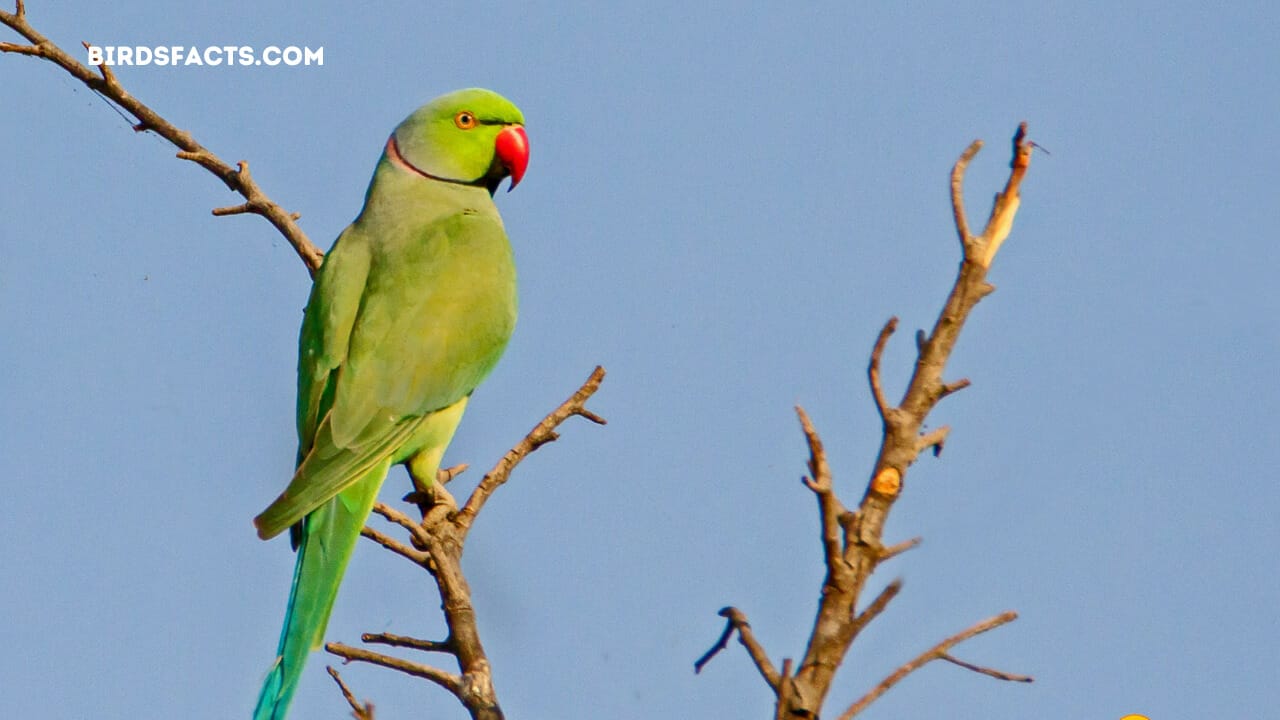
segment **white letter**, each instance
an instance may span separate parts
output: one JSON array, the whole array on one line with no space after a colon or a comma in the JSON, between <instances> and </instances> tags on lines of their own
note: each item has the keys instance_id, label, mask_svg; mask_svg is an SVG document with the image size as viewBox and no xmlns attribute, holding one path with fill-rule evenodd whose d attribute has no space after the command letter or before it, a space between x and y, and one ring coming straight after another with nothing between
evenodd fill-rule
<instances>
[{"instance_id":1,"label":"white letter","mask_svg":"<svg viewBox=\"0 0 1280 720\"><path fill-rule=\"evenodd\" d=\"M120 65L131 65L132 63L133 48L128 46L121 46L117 48L117 63Z\"/></svg>"},{"instance_id":2,"label":"white letter","mask_svg":"<svg viewBox=\"0 0 1280 720\"><path fill-rule=\"evenodd\" d=\"M153 59L154 53L150 47L142 46L138 46L136 49L136 65L150 65Z\"/></svg>"},{"instance_id":3,"label":"white letter","mask_svg":"<svg viewBox=\"0 0 1280 720\"><path fill-rule=\"evenodd\" d=\"M95 66L103 64L102 48L98 46L90 45L87 49L88 54L87 63Z\"/></svg>"},{"instance_id":4,"label":"white letter","mask_svg":"<svg viewBox=\"0 0 1280 720\"><path fill-rule=\"evenodd\" d=\"M215 66L220 65L222 61L220 48L215 46L205 47L203 57L205 63L211 66Z\"/></svg>"},{"instance_id":5,"label":"white letter","mask_svg":"<svg viewBox=\"0 0 1280 720\"><path fill-rule=\"evenodd\" d=\"M323 66L323 47L313 50L307 47L305 51L305 61L307 65L315 64L316 65Z\"/></svg>"},{"instance_id":6,"label":"white letter","mask_svg":"<svg viewBox=\"0 0 1280 720\"><path fill-rule=\"evenodd\" d=\"M241 46L239 49L240 64L250 66L255 64L253 49L248 46Z\"/></svg>"},{"instance_id":7,"label":"white letter","mask_svg":"<svg viewBox=\"0 0 1280 720\"><path fill-rule=\"evenodd\" d=\"M269 66L273 66L279 64L279 59L280 51L278 47L274 46L269 46L263 50L263 62Z\"/></svg>"},{"instance_id":8,"label":"white letter","mask_svg":"<svg viewBox=\"0 0 1280 720\"><path fill-rule=\"evenodd\" d=\"M198 49L193 46L188 51L184 63L186 65L202 65L202 63Z\"/></svg>"},{"instance_id":9,"label":"white letter","mask_svg":"<svg viewBox=\"0 0 1280 720\"><path fill-rule=\"evenodd\" d=\"M289 46L284 51L284 61L286 65L292 66L296 66L301 63L302 55L301 50L296 46Z\"/></svg>"}]
</instances>

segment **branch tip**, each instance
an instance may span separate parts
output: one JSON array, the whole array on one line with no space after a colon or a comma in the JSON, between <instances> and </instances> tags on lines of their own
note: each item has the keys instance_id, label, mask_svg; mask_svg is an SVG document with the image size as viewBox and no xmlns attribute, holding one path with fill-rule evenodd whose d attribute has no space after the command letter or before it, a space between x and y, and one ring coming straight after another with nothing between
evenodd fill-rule
<instances>
[{"instance_id":1,"label":"branch tip","mask_svg":"<svg viewBox=\"0 0 1280 720\"><path fill-rule=\"evenodd\" d=\"M559 438L556 428L571 416L580 416L600 425L605 424L605 419L588 410L585 405L599 388L605 376L606 372L602 366L596 366L590 375L575 392L558 407L548 414L527 433L525 437L509 450L482 479L468 498L465 504L453 517L453 523L465 534L492 493L507 481L512 471L530 454L547 443Z\"/></svg>"},{"instance_id":2,"label":"branch tip","mask_svg":"<svg viewBox=\"0 0 1280 720\"><path fill-rule=\"evenodd\" d=\"M331 666L326 666L327 671L337 684L344 698L348 703L352 710L352 716L357 720L374 720L374 705L370 702L360 703L356 698L337 670Z\"/></svg>"},{"instance_id":3,"label":"branch tip","mask_svg":"<svg viewBox=\"0 0 1280 720\"><path fill-rule=\"evenodd\" d=\"M908 540L883 548L880 552L877 562L884 562L921 545L923 541L922 537L918 536Z\"/></svg>"},{"instance_id":4,"label":"branch tip","mask_svg":"<svg viewBox=\"0 0 1280 720\"><path fill-rule=\"evenodd\" d=\"M982 147L983 143L980 139L976 139L966 148L953 166L951 177L951 197L953 209L954 222L963 247L967 247L972 240L963 200L963 181L965 172L969 163Z\"/></svg>"},{"instance_id":5,"label":"branch tip","mask_svg":"<svg viewBox=\"0 0 1280 720\"><path fill-rule=\"evenodd\" d=\"M939 400L966 388L971 385L971 381L966 377L952 383L946 383L942 385Z\"/></svg>"},{"instance_id":6,"label":"branch tip","mask_svg":"<svg viewBox=\"0 0 1280 720\"><path fill-rule=\"evenodd\" d=\"M727 619L725 628L714 645L695 662L695 674L700 672L707 663L720 652L726 648L729 639L735 630L738 632L739 640L746 650L764 679L774 691L778 692L780 682L778 673L769 660L763 648L755 638L745 614L733 606L729 606L719 610L718 615Z\"/></svg>"},{"instance_id":7,"label":"branch tip","mask_svg":"<svg viewBox=\"0 0 1280 720\"><path fill-rule=\"evenodd\" d=\"M881 370L882 357L890 336L896 331L898 320L897 316L892 316L881 329L874 344L868 367L868 379L879 415L884 423L889 423L890 408L882 385ZM922 344L920 340L921 334L917 334L917 343Z\"/></svg>"},{"instance_id":8,"label":"branch tip","mask_svg":"<svg viewBox=\"0 0 1280 720\"><path fill-rule=\"evenodd\" d=\"M1009 673L986 667L977 665L960 660L949 654L943 654L938 658L946 661L966 669L998 679L1006 681L1014 682L1031 683L1035 679L1031 676Z\"/></svg>"}]
</instances>

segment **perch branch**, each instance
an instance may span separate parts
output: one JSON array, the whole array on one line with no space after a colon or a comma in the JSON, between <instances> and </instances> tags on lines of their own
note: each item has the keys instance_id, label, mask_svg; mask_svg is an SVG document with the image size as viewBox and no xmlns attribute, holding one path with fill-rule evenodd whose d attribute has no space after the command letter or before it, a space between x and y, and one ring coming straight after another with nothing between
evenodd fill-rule
<instances>
[{"instance_id":1,"label":"perch branch","mask_svg":"<svg viewBox=\"0 0 1280 720\"><path fill-rule=\"evenodd\" d=\"M404 499L419 507L422 519L417 521L399 510L377 502L372 511L407 531L412 541L412 548L367 526L361 533L395 553L410 559L430 573L435 582L448 632L445 641L431 641L386 633L367 633L361 636L364 643L395 646L451 655L458 664L459 675L382 654L332 643L325 648L349 660L371 662L425 678L451 691L475 720L503 720L493 684L491 667L480 639L475 610L461 564L463 548L470 526L489 495L505 482L516 465L539 446L555 439L555 428L571 416L580 415L603 425L604 420L585 408L585 402L599 388L605 371L597 366L586 382L567 400L547 416L498 463L473 492L467 506L460 510L443 485L466 469L465 464L437 471L435 487L414 476L415 490Z\"/></svg>"}]
</instances>

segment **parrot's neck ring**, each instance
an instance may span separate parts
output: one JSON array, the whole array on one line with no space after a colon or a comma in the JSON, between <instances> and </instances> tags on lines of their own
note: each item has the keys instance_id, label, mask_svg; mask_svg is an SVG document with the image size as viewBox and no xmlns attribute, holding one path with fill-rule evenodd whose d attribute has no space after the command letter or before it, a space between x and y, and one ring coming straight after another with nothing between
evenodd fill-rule
<instances>
[{"instance_id":1,"label":"parrot's neck ring","mask_svg":"<svg viewBox=\"0 0 1280 720\"><path fill-rule=\"evenodd\" d=\"M394 132L388 139L385 149L385 154L392 164L428 179L455 184L478 187L486 186L484 177L473 180L463 180L441 177L422 170L405 159L399 148Z\"/></svg>"}]
</instances>

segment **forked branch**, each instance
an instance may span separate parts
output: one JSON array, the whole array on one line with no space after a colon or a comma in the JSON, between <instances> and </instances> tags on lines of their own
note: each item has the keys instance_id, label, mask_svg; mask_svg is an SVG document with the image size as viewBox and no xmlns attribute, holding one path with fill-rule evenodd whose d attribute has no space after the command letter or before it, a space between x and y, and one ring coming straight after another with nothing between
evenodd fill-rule
<instances>
[{"instance_id":1,"label":"forked branch","mask_svg":"<svg viewBox=\"0 0 1280 720\"><path fill-rule=\"evenodd\" d=\"M1034 681L1031 677L1006 673L974 665L957 660L948 654L952 647L977 635L1012 621L1017 617L1016 613L1009 611L976 624L948 638L901 666L860 699L855 702L839 716L837 720L850 720L908 675L931 661L943 659L970 670L1002 680L1028 683Z\"/></svg>"},{"instance_id":2,"label":"forked branch","mask_svg":"<svg viewBox=\"0 0 1280 720\"><path fill-rule=\"evenodd\" d=\"M835 674L860 630L881 614L901 589L900 580L889 584L860 614L855 608L869 578L882 563L920 544L919 537L887 547L883 543L884 527L893 504L901 494L908 469L925 450L939 455L949 435L949 425L924 431L927 417L942 399L970 385L967 379L945 382L943 372L960 333L976 303L995 289L984 279L994 257L1009 234L1020 203L1020 189L1033 149L1022 123L1014 136L1011 172L1003 190L996 197L989 220L980 235L972 234L963 201L963 180L967 166L983 145L978 140L968 146L953 166L950 187L955 226L964 251L957 276L931 332L916 334L916 364L900 403L891 404L883 384L881 360L899 321L891 317L878 332L866 371L872 396L883 427L880 449L863 496L854 511L848 511L835 493L823 443L805 411L796 408L809 451L807 487L818 497L819 529L826 572L814 623L803 659L793 675L787 669L779 677L752 636L743 616L736 609L718 643L697 664L699 670L724 646L735 629L777 698L775 718L818 718ZM1011 611L949 638L903 667L854 704L841 718L851 717L916 668L935 659L942 659L999 679L1025 681L1031 679L962 662L948 655L949 648L973 635L1013 620L1017 616Z\"/></svg>"},{"instance_id":3,"label":"forked branch","mask_svg":"<svg viewBox=\"0 0 1280 720\"><path fill-rule=\"evenodd\" d=\"M566 401L546 416L485 475L460 511L442 485L457 476L465 466L456 466L437 474L437 484L428 491L416 490L405 499L417 505L422 520L415 520L400 510L376 502L373 512L409 535L410 543L401 542L372 527L365 527L362 534L427 571L435 582L449 635L442 641L432 641L385 633L365 633L362 642L449 655L458 665L459 673L448 672L428 665L338 643L328 643L325 650L346 660L370 663L428 680L452 693L475 720L501 720L503 716L493 684L491 668L481 642L474 606L461 566L462 549L471 526L487 500L508 478L517 465L534 450L557 438L556 429L570 417L580 416L600 425L606 421L586 408L586 401L598 390L606 372L598 366L583 384Z\"/></svg>"}]
</instances>

